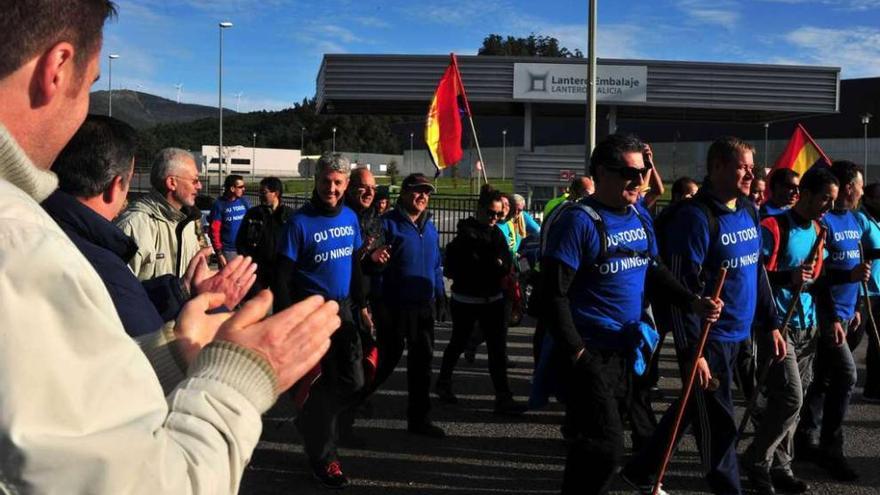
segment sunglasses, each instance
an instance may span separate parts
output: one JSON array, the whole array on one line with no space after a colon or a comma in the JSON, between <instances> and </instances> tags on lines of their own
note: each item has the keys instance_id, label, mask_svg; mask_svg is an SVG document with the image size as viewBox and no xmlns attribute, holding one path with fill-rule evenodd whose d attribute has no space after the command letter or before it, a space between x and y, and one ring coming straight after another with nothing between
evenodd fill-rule
<instances>
[{"instance_id":1,"label":"sunglasses","mask_svg":"<svg viewBox=\"0 0 880 495\"><path fill-rule=\"evenodd\" d=\"M486 209L487 213L490 218L503 219L505 215L503 211L499 210L498 211L490 209Z\"/></svg>"},{"instance_id":2,"label":"sunglasses","mask_svg":"<svg viewBox=\"0 0 880 495\"><path fill-rule=\"evenodd\" d=\"M639 181L645 178L651 169L645 168L641 168L639 169L631 167L623 167L621 168L611 168L607 170L613 172L623 179L633 181Z\"/></svg>"}]
</instances>

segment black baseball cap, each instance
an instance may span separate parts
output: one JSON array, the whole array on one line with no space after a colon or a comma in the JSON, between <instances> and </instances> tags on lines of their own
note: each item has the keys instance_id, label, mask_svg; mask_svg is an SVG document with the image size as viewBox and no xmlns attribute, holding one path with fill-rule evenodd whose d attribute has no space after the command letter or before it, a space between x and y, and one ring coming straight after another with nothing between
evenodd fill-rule
<instances>
[{"instance_id":1,"label":"black baseball cap","mask_svg":"<svg viewBox=\"0 0 880 495\"><path fill-rule=\"evenodd\" d=\"M421 173L413 173L404 178L401 187L401 191L405 191L413 189L422 188L430 189L431 192L436 192L436 187L431 182L428 177Z\"/></svg>"}]
</instances>

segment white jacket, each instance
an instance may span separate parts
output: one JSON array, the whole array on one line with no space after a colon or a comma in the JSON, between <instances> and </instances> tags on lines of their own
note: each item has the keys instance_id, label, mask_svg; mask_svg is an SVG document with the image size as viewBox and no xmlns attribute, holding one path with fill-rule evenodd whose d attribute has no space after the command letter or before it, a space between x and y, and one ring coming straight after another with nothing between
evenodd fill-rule
<instances>
[{"instance_id":1,"label":"white jacket","mask_svg":"<svg viewBox=\"0 0 880 495\"><path fill-rule=\"evenodd\" d=\"M168 274L183 276L190 261L200 249L197 227L200 220L187 220L185 214L171 206L163 196L155 191L132 202L116 221L116 225L127 235L133 238L139 249L128 264L139 280L147 280ZM182 229L178 233L178 227L184 222Z\"/></svg>"},{"instance_id":2,"label":"white jacket","mask_svg":"<svg viewBox=\"0 0 880 495\"><path fill-rule=\"evenodd\" d=\"M55 175L36 168L0 124L0 493L125 494L237 493L242 474L261 432L261 415L276 399L274 376L265 361L249 351L229 343L214 344L204 349L184 380L178 382L180 370L161 332L144 338L143 349L126 335L103 283L88 262L38 204L56 187ZM158 376L168 387L176 386L166 399Z\"/></svg>"}]
</instances>

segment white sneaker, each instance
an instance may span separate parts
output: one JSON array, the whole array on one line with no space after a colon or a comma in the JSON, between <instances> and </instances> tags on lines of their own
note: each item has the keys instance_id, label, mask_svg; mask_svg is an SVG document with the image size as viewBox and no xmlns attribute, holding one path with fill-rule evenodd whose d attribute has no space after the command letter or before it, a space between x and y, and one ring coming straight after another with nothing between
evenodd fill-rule
<instances>
[{"instance_id":1,"label":"white sneaker","mask_svg":"<svg viewBox=\"0 0 880 495\"><path fill-rule=\"evenodd\" d=\"M638 494L643 495L653 495L653 483L649 483L641 484L637 483L629 478L621 472L620 477L625 483L637 491ZM669 495L662 487L662 483L661 483L657 493L657 495Z\"/></svg>"}]
</instances>

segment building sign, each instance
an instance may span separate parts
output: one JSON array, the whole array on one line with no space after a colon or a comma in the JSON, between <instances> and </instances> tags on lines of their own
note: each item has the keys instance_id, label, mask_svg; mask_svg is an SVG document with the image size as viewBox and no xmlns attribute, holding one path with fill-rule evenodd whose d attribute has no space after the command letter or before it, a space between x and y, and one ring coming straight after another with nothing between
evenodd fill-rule
<instances>
[{"instance_id":1,"label":"building sign","mask_svg":"<svg viewBox=\"0 0 880 495\"><path fill-rule=\"evenodd\" d=\"M576 176L577 176L576 171L572 170L562 169L559 172L560 181L565 182L569 182L573 181Z\"/></svg>"},{"instance_id":2,"label":"building sign","mask_svg":"<svg viewBox=\"0 0 880 495\"><path fill-rule=\"evenodd\" d=\"M587 64L546 64L514 63L514 80L513 99L518 100L555 101L561 102L585 101L588 91ZM596 88L597 102L645 102L647 93L647 66L598 65L597 70L597 83Z\"/></svg>"}]
</instances>

